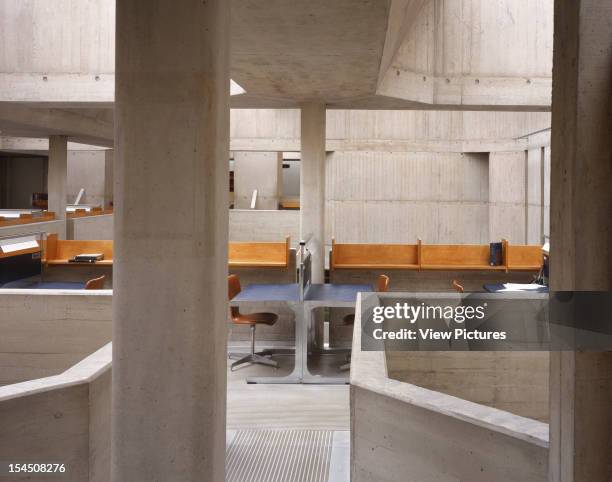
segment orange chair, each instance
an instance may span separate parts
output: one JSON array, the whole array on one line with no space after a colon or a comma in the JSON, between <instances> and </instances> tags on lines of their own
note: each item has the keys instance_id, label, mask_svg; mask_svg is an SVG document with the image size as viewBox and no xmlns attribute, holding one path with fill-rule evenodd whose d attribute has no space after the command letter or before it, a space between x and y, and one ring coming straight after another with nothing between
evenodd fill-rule
<instances>
[{"instance_id":1,"label":"orange chair","mask_svg":"<svg viewBox=\"0 0 612 482\"><path fill-rule=\"evenodd\" d=\"M377 280L376 287L376 292L387 292L388 290L390 279L387 275L380 274ZM346 325L354 325L355 317L355 313L346 315L343 319L343 323ZM350 368L350 353L347 357L348 362L340 366L340 370L345 371Z\"/></svg>"},{"instance_id":2,"label":"orange chair","mask_svg":"<svg viewBox=\"0 0 612 482\"><path fill-rule=\"evenodd\" d=\"M99 276L101 277L91 279L86 282L85 287L86 290L99 290L104 288L105 275Z\"/></svg>"},{"instance_id":3,"label":"orange chair","mask_svg":"<svg viewBox=\"0 0 612 482\"><path fill-rule=\"evenodd\" d=\"M251 334L250 343L250 352L248 355L240 354L229 354L230 359L239 357L239 359L231 365L232 372L237 367L246 363L255 364L260 364L274 367L278 367L278 363L269 358L272 354L272 350L266 350L259 352L255 352L255 332L257 324L262 324L270 326L274 325L278 319L278 315L274 313L266 313L268 312L257 313L241 314L238 307L232 306L230 309L232 322L237 325L246 325L250 326ZM228 295L230 301L241 292L241 287L239 277L231 274L228 278Z\"/></svg>"},{"instance_id":4,"label":"orange chair","mask_svg":"<svg viewBox=\"0 0 612 482\"><path fill-rule=\"evenodd\" d=\"M458 292L460 293L464 293L464 288L457 280L453 280L452 283L453 288Z\"/></svg>"}]
</instances>

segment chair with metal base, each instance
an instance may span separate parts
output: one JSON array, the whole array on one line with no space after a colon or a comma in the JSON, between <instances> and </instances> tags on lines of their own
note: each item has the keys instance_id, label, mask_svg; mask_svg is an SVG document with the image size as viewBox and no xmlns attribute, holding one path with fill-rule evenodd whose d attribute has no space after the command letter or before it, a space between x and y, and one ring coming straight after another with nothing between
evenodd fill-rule
<instances>
[{"instance_id":1,"label":"chair with metal base","mask_svg":"<svg viewBox=\"0 0 612 482\"><path fill-rule=\"evenodd\" d=\"M384 292L388 291L388 288L390 279L387 275L381 274L377 280L376 288L376 292ZM355 318L355 314L354 313L344 316L343 321L344 325L354 325ZM350 369L350 353L346 358L347 362L339 367L341 371L345 371Z\"/></svg>"},{"instance_id":2,"label":"chair with metal base","mask_svg":"<svg viewBox=\"0 0 612 482\"><path fill-rule=\"evenodd\" d=\"M257 324L264 324L270 326L274 325L278 319L278 315L274 313L257 313L241 314L238 307L230 307L232 322L237 325L250 325L250 353L246 355L237 353L229 353L229 359L240 358L231 365L232 372L237 367L246 363L253 364L258 364L275 367L278 367L278 363L270 358L272 354L272 350L264 350L259 352L255 352L255 332ZM228 294L230 300L240 293L241 287L238 276L231 274L228 278Z\"/></svg>"}]
</instances>

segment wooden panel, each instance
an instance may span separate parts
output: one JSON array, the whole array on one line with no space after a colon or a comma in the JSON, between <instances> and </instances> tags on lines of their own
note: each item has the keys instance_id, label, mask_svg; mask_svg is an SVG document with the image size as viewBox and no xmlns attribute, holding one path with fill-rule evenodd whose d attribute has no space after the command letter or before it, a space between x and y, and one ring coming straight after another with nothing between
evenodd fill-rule
<instances>
[{"instance_id":1,"label":"wooden panel","mask_svg":"<svg viewBox=\"0 0 612 482\"><path fill-rule=\"evenodd\" d=\"M516 270L520 269L531 270L539 270L542 265L542 247L537 245L519 246L509 245L507 248L507 258L508 268Z\"/></svg>"},{"instance_id":2,"label":"wooden panel","mask_svg":"<svg viewBox=\"0 0 612 482\"><path fill-rule=\"evenodd\" d=\"M237 242L229 243L228 259L230 267L287 267L289 264L290 239L288 236L284 243L262 242L253 243L241 242Z\"/></svg>"},{"instance_id":3,"label":"wooden panel","mask_svg":"<svg viewBox=\"0 0 612 482\"><path fill-rule=\"evenodd\" d=\"M361 269L374 268L397 269L418 269L418 245L388 244L337 244L332 239L332 269L344 268Z\"/></svg>"},{"instance_id":4,"label":"wooden panel","mask_svg":"<svg viewBox=\"0 0 612 482\"><path fill-rule=\"evenodd\" d=\"M48 265L78 265L85 264L89 265L91 263L71 263L67 260L74 258L76 255L88 253L103 253L104 259L95 263L98 265L112 265L113 261L113 240L57 240L56 236L49 235L47 239L47 246L46 261ZM52 248L55 244L55 249Z\"/></svg>"},{"instance_id":5,"label":"wooden panel","mask_svg":"<svg viewBox=\"0 0 612 482\"><path fill-rule=\"evenodd\" d=\"M89 217L93 216L113 214L113 209L103 209L99 207L95 207L90 210L92 211L87 211L84 209L78 209L75 211L67 214L67 218L71 219L74 218Z\"/></svg>"},{"instance_id":6,"label":"wooden panel","mask_svg":"<svg viewBox=\"0 0 612 482\"><path fill-rule=\"evenodd\" d=\"M422 245L422 269L451 269L455 268L462 269L505 269L505 266L490 266L489 262L490 258L490 249L488 245Z\"/></svg>"}]
</instances>

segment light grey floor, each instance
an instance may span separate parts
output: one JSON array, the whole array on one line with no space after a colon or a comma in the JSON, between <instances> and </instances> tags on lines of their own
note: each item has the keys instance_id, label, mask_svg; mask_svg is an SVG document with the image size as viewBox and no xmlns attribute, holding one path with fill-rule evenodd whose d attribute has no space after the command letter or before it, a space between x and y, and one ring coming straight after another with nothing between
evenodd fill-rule
<instances>
[{"instance_id":1,"label":"light grey floor","mask_svg":"<svg viewBox=\"0 0 612 482\"><path fill-rule=\"evenodd\" d=\"M246 376L259 375L267 376L287 374L291 371L293 360L292 356L277 356L280 365L278 369L261 366L251 366L232 372L228 368L227 413L227 482L292 482L349 482L349 418L349 386L297 385L247 385L244 380ZM332 374L343 361L343 355L325 355L313 363L312 370Z\"/></svg>"}]
</instances>

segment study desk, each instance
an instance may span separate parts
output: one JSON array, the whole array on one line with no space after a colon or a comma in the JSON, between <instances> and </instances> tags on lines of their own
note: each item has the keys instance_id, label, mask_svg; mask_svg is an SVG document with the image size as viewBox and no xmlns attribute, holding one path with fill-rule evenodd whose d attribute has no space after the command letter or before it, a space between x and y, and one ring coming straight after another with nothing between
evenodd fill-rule
<instances>
[{"instance_id":1,"label":"study desk","mask_svg":"<svg viewBox=\"0 0 612 482\"><path fill-rule=\"evenodd\" d=\"M321 307L354 307L358 292L371 292L373 288L369 285L358 285L310 284L304 289L303 298L299 284L252 284L245 287L229 304L248 307L249 303L276 302L286 304L294 312L296 325L295 356L294 370L288 375L279 377L247 377L246 383L292 384L348 384L348 377L329 377L312 374L308 368L308 348L309 333L312 323L312 314L315 309Z\"/></svg>"},{"instance_id":2,"label":"study desk","mask_svg":"<svg viewBox=\"0 0 612 482\"><path fill-rule=\"evenodd\" d=\"M59 289L80 290L85 289L85 283L79 282L43 282L27 280L19 280L4 284L1 288L6 289Z\"/></svg>"}]
</instances>

